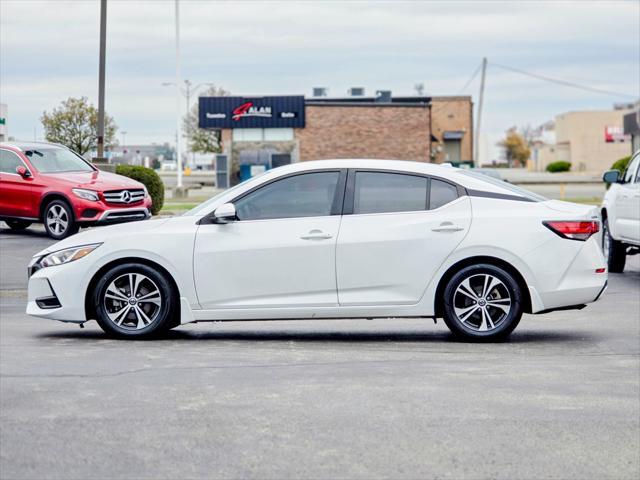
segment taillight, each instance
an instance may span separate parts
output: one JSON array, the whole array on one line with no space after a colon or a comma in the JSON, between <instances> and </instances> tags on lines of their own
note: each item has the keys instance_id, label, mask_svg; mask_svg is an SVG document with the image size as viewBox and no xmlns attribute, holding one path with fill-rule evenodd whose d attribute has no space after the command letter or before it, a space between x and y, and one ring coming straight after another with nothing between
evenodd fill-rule
<instances>
[{"instance_id":1,"label":"taillight","mask_svg":"<svg viewBox=\"0 0 640 480\"><path fill-rule=\"evenodd\" d=\"M558 235L564 238L582 241L586 240L591 236L599 231L599 221L547 221L542 223L552 231Z\"/></svg>"}]
</instances>

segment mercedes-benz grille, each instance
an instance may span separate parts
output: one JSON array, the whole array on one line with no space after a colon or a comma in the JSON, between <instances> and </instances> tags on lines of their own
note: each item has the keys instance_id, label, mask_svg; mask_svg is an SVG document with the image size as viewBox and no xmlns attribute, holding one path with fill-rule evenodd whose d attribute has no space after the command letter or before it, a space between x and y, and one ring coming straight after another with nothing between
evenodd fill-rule
<instances>
[{"instance_id":1,"label":"mercedes-benz grille","mask_svg":"<svg viewBox=\"0 0 640 480\"><path fill-rule=\"evenodd\" d=\"M130 204L138 202L143 200L145 194L143 189L125 189L121 190L117 190L105 191L103 194L105 199L108 203L117 204Z\"/></svg>"}]
</instances>

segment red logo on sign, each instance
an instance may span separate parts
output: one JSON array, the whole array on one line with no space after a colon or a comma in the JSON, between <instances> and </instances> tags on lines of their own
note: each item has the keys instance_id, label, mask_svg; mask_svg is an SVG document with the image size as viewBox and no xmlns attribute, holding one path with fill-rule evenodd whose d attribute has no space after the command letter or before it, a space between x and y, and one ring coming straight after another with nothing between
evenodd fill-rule
<instances>
[{"instance_id":1,"label":"red logo on sign","mask_svg":"<svg viewBox=\"0 0 640 480\"><path fill-rule=\"evenodd\" d=\"M235 109L233 110L233 114L232 119L236 121L240 120L242 117L246 115L249 110L253 105L253 102L246 102Z\"/></svg>"}]
</instances>

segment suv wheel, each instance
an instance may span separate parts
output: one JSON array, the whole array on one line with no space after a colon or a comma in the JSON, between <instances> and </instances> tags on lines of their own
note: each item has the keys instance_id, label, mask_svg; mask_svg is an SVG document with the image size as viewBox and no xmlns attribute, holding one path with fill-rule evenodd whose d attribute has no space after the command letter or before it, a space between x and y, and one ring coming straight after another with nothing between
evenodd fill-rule
<instances>
[{"instance_id":1,"label":"suv wheel","mask_svg":"<svg viewBox=\"0 0 640 480\"><path fill-rule=\"evenodd\" d=\"M116 266L107 272L100 280L96 286L94 294L94 301L98 323L105 332L111 335L122 338L144 338L161 335L178 324L178 319L174 318L175 302L175 294L171 282L162 274L155 269L144 264L128 263Z\"/></svg>"},{"instance_id":2,"label":"suv wheel","mask_svg":"<svg viewBox=\"0 0 640 480\"><path fill-rule=\"evenodd\" d=\"M612 273L623 273L626 261L626 246L621 242L617 241L611 236L607 217L603 221L602 246L604 256L607 262L608 271Z\"/></svg>"},{"instance_id":3,"label":"suv wheel","mask_svg":"<svg viewBox=\"0 0 640 480\"><path fill-rule=\"evenodd\" d=\"M32 223L32 222L21 220L5 220L5 222L9 227L10 229L15 230L23 230L29 227Z\"/></svg>"},{"instance_id":4,"label":"suv wheel","mask_svg":"<svg viewBox=\"0 0 640 480\"><path fill-rule=\"evenodd\" d=\"M449 328L455 335L474 340L493 340L505 338L515 329L521 318L523 311L522 292L517 282L510 273L498 267L488 264L481 264L464 268L453 276L448 283L444 292L444 320Z\"/></svg>"},{"instance_id":5,"label":"suv wheel","mask_svg":"<svg viewBox=\"0 0 640 480\"><path fill-rule=\"evenodd\" d=\"M47 234L51 237L58 240L65 238L77 232L79 228L75 220L71 209L65 201L59 200L54 200L46 206L43 217L43 221Z\"/></svg>"}]
</instances>

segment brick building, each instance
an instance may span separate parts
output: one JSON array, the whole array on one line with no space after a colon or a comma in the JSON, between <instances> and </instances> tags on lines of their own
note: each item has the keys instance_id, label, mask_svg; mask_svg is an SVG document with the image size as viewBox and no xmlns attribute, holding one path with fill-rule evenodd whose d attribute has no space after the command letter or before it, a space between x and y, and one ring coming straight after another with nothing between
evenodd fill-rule
<instances>
[{"instance_id":1,"label":"brick building","mask_svg":"<svg viewBox=\"0 0 640 480\"><path fill-rule=\"evenodd\" d=\"M441 97L414 96L410 97L392 97L389 92L382 92L376 97L354 96L343 98L305 97L200 97L200 128L221 129L222 149L234 165L244 168L241 179L262 169L300 161L336 158L370 158L407 160L427 162L472 162L472 102L469 96Z\"/></svg>"}]
</instances>

